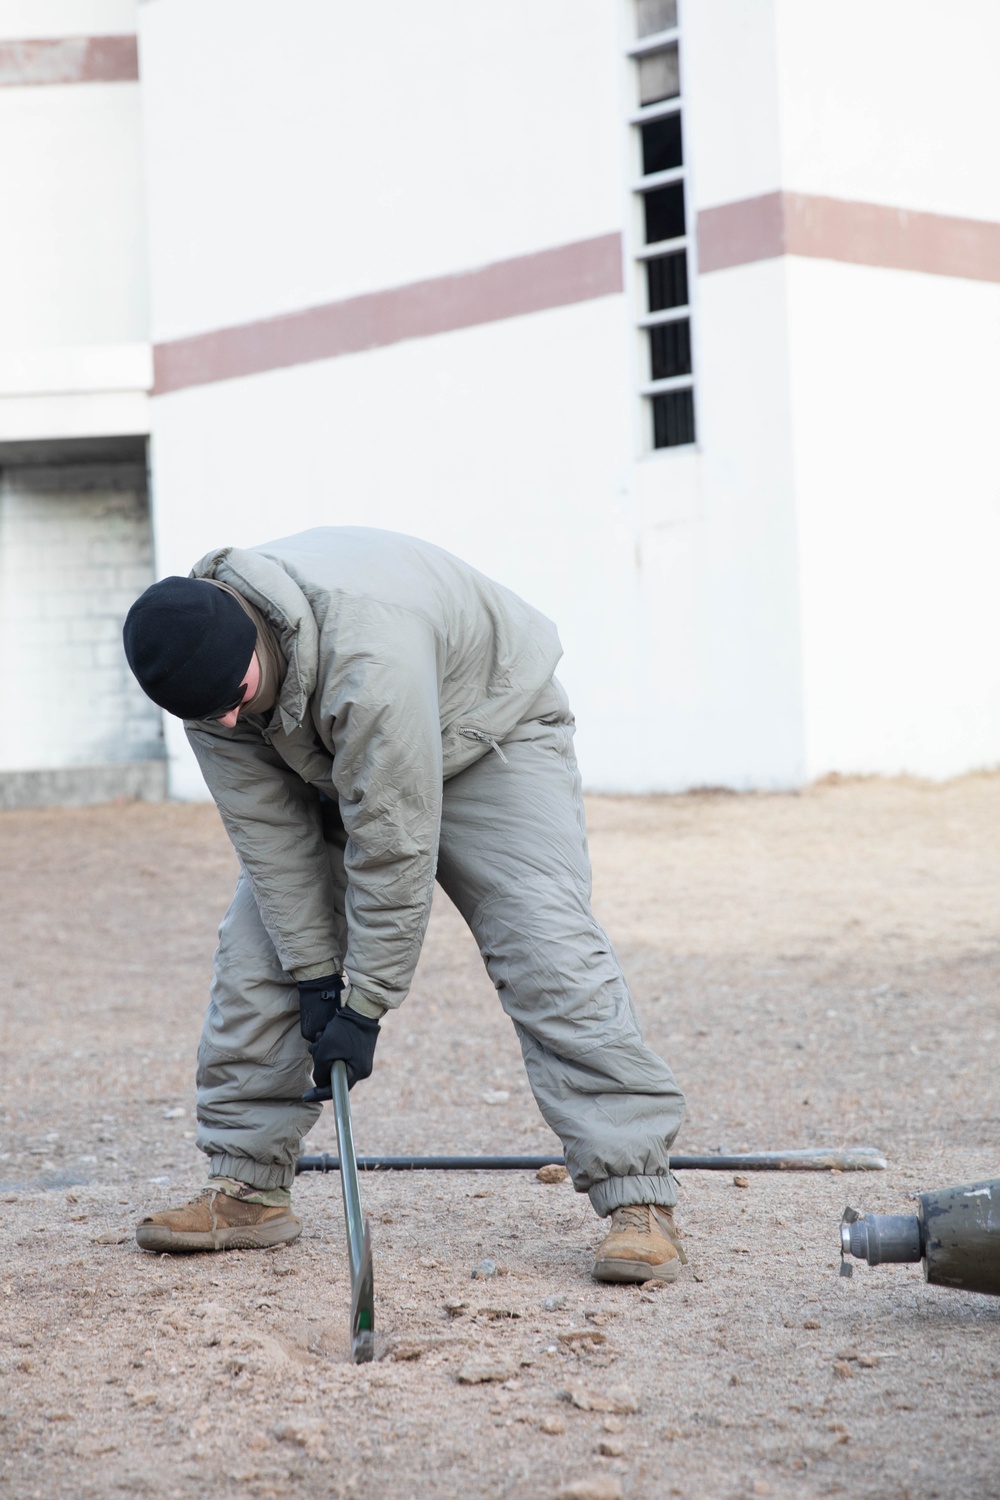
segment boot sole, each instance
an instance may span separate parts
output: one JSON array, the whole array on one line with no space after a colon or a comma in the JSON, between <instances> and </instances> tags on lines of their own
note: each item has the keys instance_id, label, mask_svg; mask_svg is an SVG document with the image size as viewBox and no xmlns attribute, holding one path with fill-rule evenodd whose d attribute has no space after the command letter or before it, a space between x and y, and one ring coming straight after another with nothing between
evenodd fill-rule
<instances>
[{"instance_id":1,"label":"boot sole","mask_svg":"<svg viewBox=\"0 0 1000 1500\"><path fill-rule=\"evenodd\" d=\"M595 1262L592 1275L598 1281L636 1284L651 1280L656 1280L671 1283L677 1280L680 1274L682 1264L679 1258L670 1260L659 1265L644 1264L633 1260L607 1258Z\"/></svg>"},{"instance_id":2,"label":"boot sole","mask_svg":"<svg viewBox=\"0 0 1000 1500\"><path fill-rule=\"evenodd\" d=\"M210 1232L180 1232L171 1230L168 1226L153 1224L137 1226L136 1241L141 1249L159 1253L189 1253L247 1249L267 1249L293 1241L301 1235L302 1225L298 1219L292 1218L283 1222L256 1227L244 1226L221 1229L214 1234Z\"/></svg>"}]
</instances>

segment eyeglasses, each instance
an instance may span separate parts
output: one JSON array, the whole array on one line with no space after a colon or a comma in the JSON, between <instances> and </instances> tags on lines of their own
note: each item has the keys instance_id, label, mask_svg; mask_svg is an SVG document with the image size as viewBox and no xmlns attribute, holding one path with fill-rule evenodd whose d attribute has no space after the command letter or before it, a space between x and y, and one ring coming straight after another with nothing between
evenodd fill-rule
<instances>
[{"instance_id":1,"label":"eyeglasses","mask_svg":"<svg viewBox=\"0 0 1000 1500\"><path fill-rule=\"evenodd\" d=\"M241 685L238 696L226 706L216 710L204 716L205 720L210 721L216 721L224 717L234 709L239 707L243 703L246 696L248 684L245 683Z\"/></svg>"}]
</instances>

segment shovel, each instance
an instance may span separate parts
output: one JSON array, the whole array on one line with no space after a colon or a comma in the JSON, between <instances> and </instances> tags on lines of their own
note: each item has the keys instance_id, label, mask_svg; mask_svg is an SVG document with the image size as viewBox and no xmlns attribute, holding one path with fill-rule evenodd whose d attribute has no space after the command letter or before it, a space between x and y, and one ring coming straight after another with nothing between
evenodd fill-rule
<instances>
[{"instance_id":1,"label":"shovel","mask_svg":"<svg viewBox=\"0 0 1000 1500\"><path fill-rule=\"evenodd\" d=\"M332 1068L331 1087L341 1169L341 1179L349 1252L351 1283L351 1350L353 1363L372 1362L375 1350L374 1329L374 1291L370 1226L363 1218L352 1130L346 1067L344 1061L335 1061Z\"/></svg>"}]
</instances>

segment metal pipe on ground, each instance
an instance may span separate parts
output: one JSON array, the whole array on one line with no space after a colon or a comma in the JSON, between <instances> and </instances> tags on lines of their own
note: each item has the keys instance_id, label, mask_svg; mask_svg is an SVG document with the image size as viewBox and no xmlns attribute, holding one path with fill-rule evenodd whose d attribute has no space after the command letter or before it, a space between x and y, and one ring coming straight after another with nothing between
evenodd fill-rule
<instances>
[{"instance_id":1,"label":"metal pipe on ground","mask_svg":"<svg viewBox=\"0 0 1000 1500\"><path fill-rule=\"evenodd\" d=\"M700 1155L678 1155L671 1158L671 1170L744 1171L883 1171L888 1161L875 1148L858 1147L842 1149L792 1149L764 1152L711 1153ZM532 1156L457 1156L371 1156L356 1158L357 1171L529 1171L552 1165L565 1165L564 1157L556 1155ZM323 1154L302 1156L296 1163L296 1173L340 1171L339 1157Z\"/></svg>"}]
</instances>

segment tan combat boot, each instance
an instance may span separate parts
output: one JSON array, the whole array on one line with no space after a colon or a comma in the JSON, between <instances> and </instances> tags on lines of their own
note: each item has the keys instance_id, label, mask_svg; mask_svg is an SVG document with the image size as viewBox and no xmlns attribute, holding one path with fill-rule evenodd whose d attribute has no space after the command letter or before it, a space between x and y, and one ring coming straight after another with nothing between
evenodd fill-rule
<instances>
[{"instance_id":1,"label":"tan combat boot","mask_svg":"<svg viewBox=\"0 0 1000 1500\"><path fill-rule=\"evenodd\" d=\"M268 1248L292 1241L300 1235L303 1224L291 1211L291 1195L287 1189L258 1190L247 1184L221 1178L210 1180L208 1187L183 1207L144 1217L137 1226L136 1239L141 1249L162 1253Z\"/></svg>"},{"instance_id":2,"label":"tan combat boot","mask_svg":"<svg viewBox=\"0 0 1000 1500\"><path fill-rule=\"evenodd\" d=\"M681 1232L675 1227L672 1208L657 1205L636 1205L616 1208L611 1214L611 1228L598 1249L593 1272L594 1278L600 1281L622 1283L640 1283L648 1280L675 1281L687 1257L677 1242Z\"/></svg>"}]
</instances>

